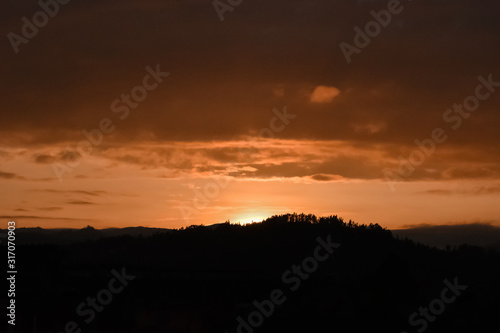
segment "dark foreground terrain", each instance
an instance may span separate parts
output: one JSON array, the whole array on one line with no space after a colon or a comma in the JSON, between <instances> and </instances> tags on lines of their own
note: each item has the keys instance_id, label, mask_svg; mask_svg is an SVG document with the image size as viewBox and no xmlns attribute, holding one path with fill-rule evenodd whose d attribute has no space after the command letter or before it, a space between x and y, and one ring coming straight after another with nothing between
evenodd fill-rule
<instances>
[{"instance_id":1,"label":"dark foreground terrain","mask_svg":"<svg viewBox=\"0 0 500 333\"><path fill-rule=\"evenodd\" d=\"M194 226L179 230L159 230L132 235L126 234L97 238L91 227L81 232L87 234L75 243L63 240L23 245L20 232L16 254L18 271L15 289L16 297L16 319L15 332L107 332L245 332L490 332L498 331L498 315L500 308L500 254L492 250L464 245L446 250L433 249L406 239L395 239L390 232L377 225L358 225L333 216L321 219L311 215L288 214L271 218L261 223L243 226L226 223L209 227ZM7 307L6 292L1 292L2 309ZM8 252L3 241L1 248L3 254ZM3 328L8 318L4 316Z\"/></svg>"}]
</instances>

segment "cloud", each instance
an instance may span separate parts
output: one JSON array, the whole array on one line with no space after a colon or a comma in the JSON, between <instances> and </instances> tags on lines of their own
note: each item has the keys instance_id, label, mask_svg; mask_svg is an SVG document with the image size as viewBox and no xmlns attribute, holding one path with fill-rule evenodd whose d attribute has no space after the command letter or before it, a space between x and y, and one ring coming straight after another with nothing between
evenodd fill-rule
<instances>
[{"instance_id":1,"label":"cloud","mask_svg":"<svg viewBox=\"0 0 500 333\"><path fill-rule=\"evenodd\" d=\"M61 207L42 207L37 209L40 209L38 210L45 211L56 211L64 209Z\"/></svg>"},{"instance_id":2,"label":"cloud","mask_svg":"<svg viewBox=\"0 0 500 333\"><path fill-rule=\"evenodd\" d=\"M5 131L0 132L1 156L7 154L3 147L15 149L46 147L30 160L40 164L86 159L75 151L78 143L88 138L81 132L92 133L103 117L109 117L118 128L111 134L103 136L101 144L93 146L92 156L122 165L152 170L169 177L202 176L218 173L232 174L236 177L306 177L318 181L327 177L380 178L383 167L397 167L397 157L417 139L424 139L437 126L451 130L441 119L444 111L473 92L479 74L500 73L500 65L492 49L500 30L497 20L498 2L488 1L479 7L468 1L424 2L404 14L404 22L395 22L354 59L356 66L348 66L338 46L341 41L352 42L354 35L352 27L360 22L360 8L355 2L319 0L313 3L296 0L254 3L255 10L241 10L232 30L217 24L216 12L199 1L168 2L131 0L120 6L120 18L111 15L118 1L93 1L67 12L51 23L50 33L37 34L35 43L23 44L17 57L7 43L0 46L4 58L0 66L0 88L4 93ZM495 153L498 149L500 117L496 109L500 96L497 90L468 120L467 124L430 158L409 180L428 179L499 178L500 163ZM305 141L304 147L256 146L256 153L245 154L237 147L216 147L218 142L225 142L256 133L269 125L278 103L288 104L290 113L300 116L274 137L293 142ZM164 82L123 121L109 108L112 101L142 82L146 65L153 65L150 54L166 61L159 63L163 71L172 71L172 81ZM23 4L12 2L14 16L5 15L4 32L19 31L22 15L39 9L37 3ZM324 142L343 142L361 156L332 156L335 145ZM91 33L83 22L94 12L104 13L93 20ZM326 153L315 149L309 154L311 141L322 143ZM77 177L94 177L97 171L84 172L81 168ZM470 56L449 58L448 54L461 53L466 48ZM3 172L0 179L14 179L14 173ZM297 20L297 11L315 20ZM372 5L367 1L361 11L368 15ZM377 152L372 154L357 148L364 145ZM116 23L121 20L130 21L125 28ZM145 142L157 145L155 149L140 145ZM452 146L457 149L454 156L447 155ZM200 142L208 143L205 147L193 148ZM123 55L123 61L116 61L116 53ZM246 164L258 170L242 170ZM426 24L422 26L421 19L425 14ZM157 148L174 144L178 147ZM183 31L182 39L175 31ZM54 52L60 56L54 62ZM416 53L415 44L421 45Z\"/></svg>"},{"instance_id":3,"label":"cloud","mask_svg":"<svg viewBox=\"0 0 500 333\"><path fill-rule=\"evenodd\" d=\"M330 103L334 98L340 94L340 90L334 87L321 86L317 86L310 96L310 102L313 103Z\"/></svg>"},{"instance_id":4,"label":"cloud","mask_svg":"<svg viewBox=\"0 0 500 333\"><path fill-rule=\"evenodd\" d=\"M92 202L86 201L82 201L76 200L74 201L70 201L66 202L69 204L76 205L92 205L97 204Z\"/></svg>"},{"instance_id":5,"label":"cloud","mask_svg":"<svg viewBox=\"0 0 500 333\"><path fill-rule=\"evenodd\" d=\"M20 176L14 173L0 171L0 179L12 179L25 180L26 178L22 176Z\"/></svg>"},{"instance_id":6,"label":"cloud","mask_svg":"<svg viewBox=\"0 0 500 333\"><path fill-rule=\"evenodd\" d=\"M431 189L433 190L429 190L421 192L422 193L428 194L441 195L449 195L456 194L457 192L449 190L437 189Z\"/></svg>"},{"instance_id":7,"label":"cloud","mask_svg":"<svg viewBox=\"0 0 500 333\"><path fill-rule=\"evenodd\" d=\"M62 149L57 152L48 153L44 152L36 153L32 155L33 161L38 164L50 164L56 162L66 163L71 162L75 162L82 158L82 155L76 151L64 149ZM57 150L56 148L51 150Z\"/></svg>"},{"instance_id":8,"label":"cloud","mask_svg":"<svg viewBox=\"0 0 500 333\"><path fill-rule=\"evenodd\" d=\"M0 178L7 179L13 179L17 177L16 174L7 172L4 172L0 171Z\"/></svg>"},{"instance_id":9,"label":"cloud","mask_svg":"<svg viewBox=\"0 0 500 333\"><path fill-rule=\"evenodd\" d=\"M400 155L407 156L415 147L398 146L391 143L366 143L357 141L327 140L294 140L249 138L248 140L182 142L174 141L160 143L152 142L134 144L130 143L126 146L112 145L95 147L91 161L98 166L106 165L107 170L114 170L120 168L131 168L149 177L168 178L200 177L227 176L235 178L261 179L301 177L309 181L322 181L342 179L385 179L384 168L396 170L400 162L396 157ZM479 179L500 177L500 158L487 153L489 148L478 149L471 153L469 148L449 144L445 147L440 147L439 154L432 155L426 162L425 167L418 168L406 181L462 179ZM46 189L41 191L79 194L93 196L105 195L105 191L67 191ZM457 172L461 170L485 170L489 173ZM491 188L478 193L494 192ZM462 160L466 153L468 160L465 164ZM455 172L449 172L452 164ZM88 174L90 178L96 175Z\"/></svg>"},{"instance_id":10,"label":"cloud","mask_svg":"<svg viewBox=\"0 0 500 333\"><path fill-rule=\"evenodd\" d=\"M71 162L77 161L80 157L81 159L82 155L76 151L68 150L64 150L60 152L58 156L59 158L59 160L66 161L73 161Z\"/></svg>"},{"instance_id":11,"label":"cloud","mask_svg":"<svg viewBox=\"0 0 500 333\"><path fill-rule=\"evenodd\" d=\"M335 175L323 174L316 174L312 176L311 175L311 179L318 181L332 181L344 179L343 177Z\"/></svg>"},{"instance_id":12,"label":"cloud","mask_svg":"<svg viewBox=\"0 0 500 333\"><path fill-rule=\"evenodd\" d=\"M105 143L130 143L147 134L159 143L174 140L227 140L267 126L278 97L304 115L290 130L280 133L280 137L291 139L306 138L325 140L375 140L362 134L377 130L370 126L357 132L349 124L364 124L375 120L387 122L387 130L377 132L377 142L411 142L434 128L445 110L471 93L478 75L499 72L500 68L493 49L500 27L497 23L498 2L487 1L479 7L467 0L422 3L404 14L404 21L395 22L354 59L356 66L348 66L338 46L341 41L352 43L354 35L352 27L360 22L360 15L369 13L373 4L368 2L361 8L355 2L319 0L313 3L296 0L254 3L254 10L242 10L236 15L240 18L232 30L216 24L218 20L215 10L198 1L155 1L129 0L125 6L116 0L88 2L88 6L75 8L51 22L51 33L36 35L36 43L22 44L18 57L7 42L0 46L0 53L5 55L0 67L3 79L0 88L4 93L5 131L0 132L0 143L38 145L46 143L68 145L74 150L79 141L86 139L81 130L97 129L100 118L109 117L118 129L104 138ZM163 83L150 93L139 109L131 110L131 116L122 122L110 109L111 102L143 80L145 64L152 65L151 53L166 61L161 64L164 71L171 70L176 84ZM500 137L497 130L500 120L495 108L499 97L496 92L471 119L476 125L460 128L460 142L493 147ZM4 14L4 33L20 32L22 16L40 9L36 1L29 4L11 2L12 15ZM94 19L91 34L82 22L95 12L104 13ZM331 103L331 89L342 91L342 97ZM459 53L470 49L469 56L450 58L447 53ZM120 17L110 15L116 5L120 5ZM48 162L53 153L40 158L39 162ZM117 24L121 19L131 23L124 27ZM480 123L483 136L475 135ZM297 93L307 86L307 96ZM116 54L122 54L124 60L116 61ZM425 12L426 26L420 21ZM306 15L297 20L298 11ZM182 40L175 31L183 31ZM54 52L61 56L54 62ZM423 46L415 52L415 44ZM307 112L312 109L327 112ZM386 57L390 48L392 57Z\"/></svg>"},{"instance_id":13,"label":"cloud","mask_svg":"<svg viewBox=\"0 0 500 333\"><path fill-rule=\"evenodd\" d=\"M468 189L455 189L451 190L439 189L432 189L425 191L419 193L438 195L485 195L500 194L500 185L493 185L491 186L484 186L476 187Z\"/></svg>"},{"instance_id":14,"label":"cloud","mask_svg":"<svg viewBox=\"0 0 500 333\"><path fill-rule=\"evenodd\" d=\"M46 164L54 162L56 159L57 158L51 155L41 154L35 154L34 157L35 164L36 163Z\"/></svg>"},{"instance_id":15,"label":"cloud","mask_svg":"<svg viewBox=\"0 0 500 333\"><path fill-rule=\"evenodd\" d=\"M91 221L94 219L69 218L71 217L56 217L36 216L20 215L16 216L2 215L1 217L0 215L0 219L11 219L15 220L24 219L35 219L54 220L63 220L78 221L83 220L87 221Z\"/></svg>"},{"instance_id":16,"label":"cloud","mask_svg":"<svg viewBox=\"0 0 500 333\"><path fill-rule=\"evenodd\" d=\"M444 171L443 176L446 178L454 179L461 178L491 178L498 177L498 165L491 166L475 165L468 165L466 166L454 166L449 168Z\"/></svg>"},{"instance_id":17,"label":"cloud","mask_svg":"<svg viewBox=\"0 0 500 333\"><path fill-rule=\"evenodd\" d=\"M95 190L91 191L85 190L65 190L45 189L32 189L31 192L42 192L51 193L72 194L81 194L91 196L101 196L107 193L106 191L100 190Z\"/></svg>"}]
</instances>

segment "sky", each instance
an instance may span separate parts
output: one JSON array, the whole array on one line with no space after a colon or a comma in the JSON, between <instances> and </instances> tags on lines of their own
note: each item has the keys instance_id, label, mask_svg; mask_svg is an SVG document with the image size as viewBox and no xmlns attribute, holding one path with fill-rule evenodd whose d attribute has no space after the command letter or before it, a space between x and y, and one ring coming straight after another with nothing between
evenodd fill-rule
<instances>
[{"instance_id":1,"label":"sky","mask_svg":"<svg viewBox=\"0 0 500 333\"><path fill-rule=\"evenodd\" d=\"M277 214L297 212L339 216L360 223L377 223L391 229L427 224L489 223L500 227L500 156L499 152L500 48L499 2L495 0L384 1L276 0L229 1L191 0L99 0L21 1L5 0L1 9L0 76L0 216L3 221L16 220L18 227L79 228L89 225L99 228L141 226L172 228L229 221L247 223Z\"/></svg>"}]
</instances>

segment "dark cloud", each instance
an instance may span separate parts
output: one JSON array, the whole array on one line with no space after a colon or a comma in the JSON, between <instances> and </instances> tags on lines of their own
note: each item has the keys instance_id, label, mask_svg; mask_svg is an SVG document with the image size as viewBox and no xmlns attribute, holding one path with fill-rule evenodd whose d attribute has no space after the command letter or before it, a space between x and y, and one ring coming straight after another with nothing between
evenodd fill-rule
<instances>
[{"instance_id":1,"label":"dark cloud","mask_svg":"<svg viewBox=\"0 0 500 333\"><path fill-rule=\"evenodd\" d=\"M106 191L98 190L91 191L81 190L65 190L45 189L34 189L29 191L34 192L43 192L50 193L71 194L79 194L91 196L101 196L106 194L107 192Z\"/></svg>"},{"instance_id":2,"label":"dark cloud","mask_svg":"<svg viewBox=\"0 0 500 333\"><path fill-rule=\"evenodd\" d=\"M443 112L476 91L477 77L492 74L495 81L500 81L500 64L497 59L500 48L499 0L483 0L480 6L472 0L456 0L405 2L403 13L392 17L391 23L347 64L339 46L342 41L353 43L354 28L372 20L370 11L385 9L387 1L276 0L243 2L220 23L211 1L115 0L72 0L26 45L20 45L20 53L15 55L7 39L0 46L4 58L0 66L4 131L0 132L0 143L10 147L49 148L36 154L27 150L33 161L40 164L81 161L85 158L76 146L83 141L91 141L92 156L110 160L109 169L124 163L142 169L160 169L160 174L170 177L222 174L240 178L300 177L314 181L327 181L341 178L362 179L384 179L383 169L398 168L398 156L407 157L415 147L414 139L427 140L435 128L442 127L450 138L405 180L500 179L500 158L498 152L500 117L496 107L500 101L500 88L455 131L443 119ZM236 146L220 146L220 142L242 140L270 126L274 108L280 110L286 105L289 113L297 116L281 131L273 134L276 139L295 141L340 142L356 154L332 153L337 147L319 147L317 151L250 143L248 152ZM122 120L110 107L113 101L143 82L147 65L172 73ZM9 1L8 10L0 13L3 23L0 33L19 32L22 25L21 18L39 10L38 4ZM311 103L311 94L321 86L337 88L340 93L328 103ZM111 134L95 132L103 118L110 118L116 129ZM24 179L12 173L0 172L2 179ZM204 147L188 147L181 143L207 143Z\"/></svg>"},{"instance_id":3,"label":"dark cloud","mask_svg":"<svg viewBox=\"0 0 500 333\"><path fill-rule=\"evenodd\" d=\"M423 193L429 194L444 195L451 195L457 193L455 192L450 190L434 189L432 190L430 190L422 192Z\"/></svg>"},{"instance_id":4,"label":"dark cloud","mask_svg":"<svg viewBox=\"0 0 500 333\"><path fill-rule=\"evenodd\" d=\"M386 179L386 169L397 173L400 162L398 156L407 159L416 146L396 147L392 144L346 142L291 140L278 140L271 142L258 141L235 141L195 143L170 142L164 147L153 146L129 145L125 148L108 148L102 151L95 151L98 156L112 161L110 168L117 167L120 162L135 166L139 169L160 169L162 176L168 170L168 178L187 176L203 176L225 175L237 178L280 178L302 177L319 181L344 179ZM453 145L436 147L436 152L426 158L422 165L417 165L409 176L401 177L404 181L466 179L487 179L500 177L500 164L495 156L488 160L488 149L477 149L472 153L466 153L467 163L463 162L464 154L460 147Z\"/></svg>"},{"instance_id":5,"label":"dark cloud","mask_svg":"<svg viewBox=\"0 0 500 333\"><path fill-rule=\"evenodd\" d=\"M39 153L34 154L32 158L35 163L44 164L50 164L56 162L75 162L80 159L82 155L76 151L68 150L62 150L55 155Z\"/></svg>"},{"instance_id":6,"label":"dark cloud","mask_svg":"<svg viewBox=\"0 0 500 333\"><path fill-rule=\"evenodd\" d=\"M341 41L352 43L355 26L363 26L370 18L370 11L384 9L386 1L353 2L315 1L254 1L240 5L221 23L210 1L127 1L91 1L75 0L63 7L58 15L15 55L6 39L1 50L6 56L1 65L4 120L7 129L0 138L3 142L50 143L69 142L73 145L84 138L81 130L97 128L103 116L112 119L118 129L105 140L122 142L147 137L157 140L213 140L226 139L256 131L268 125L272 108L287 104L292 112L300 114L302 121L290 124L290 129L279 134L284 138L310 138L409 143L441 125L441 115L449 107L474 91L477 76L492 73L500 79L500 68L496 55L499 48L497 14L500 8L498 1L486 0L479 6L472 0L422 1L405 4L405 8L348 66L338 46ZM488 100L453 140L458 143L490 146L500 138L497 130L500 118L494 107L500 99L498 94ZM142 82L146 66L158 64L172 74L122 121L109 108L113 100ZM22 17L38 11L38 5L9 2L9 15L3 14L5 23L1 33L20 32ZM314 105L309 102L309 94L319 85L336 87L342 92L332 103ZM386 130L379 132L353 130L353 126L370 129L370 124L384 124ZM274 92L278 86L283 92L281 97Z\"/></svg>"},{"instance_id":7,"label":"dark cloud","mask_svg":"<svg viewBox=\"0 0 500 333\"><path fill-rule=\"evenodd\" d=\"M69 201L66 203L73 205L94 205L95 203L87 201L80 201L77 200L73 201Z\"/></svg>"},{"instance_id":8,"label":"dark cloud","mask_svg":"<svg viewBox=\"0 0 500 333\"><path fill-rule=\"evenodd\" d=\"M0 178L7 179L13 179L17 177L16 174L7 172L4 172L0 171Z\"/></svg>"},{"instance_id":9,"label":"dark cloud","mask_svg":"<svg viewBox=\"0 0 500 333\"><path fill-rule=\"evenodd\" d=\"M37 163L45 164L54 162L56 159L55 157L51 155L46 155L42 154L38 155L38 154L34 156L34 161Z\"/></svg>"},{"instance_id":10,"label":"dark cloud","mask_svg":"<svg viewBox=\"0 0 500 333\"><path fill-rule=\"evenodd\" d=\"M327 181L338 180L342 178L342 177L332 175L324 174L316 174L310 177L313 178L311 179L318 181Z\"/></svg>"},{"instance_id":11,"label":"dark cloud","mask_svg":"<svg viewBox=\"0 0 500 333\"><path fill-rule=\"evenodd\" d=\"M56 211L64 209L61 207L42 207L37 209L40 209L38 210L45 211Z\"/></svg>"},{"instance_id":12,"label":"dark cloud","mask_svg":"<svg viewBox=\"0 0 500 333\"><path fill-rule=\"evenodd\" d=\"M491 186L483 186L466 189L444 190L446 189L431 189L420 193L426 194L443 195L483 195L500 194L500 185L493 185Z\"/></svg>"},{"instance_id":13,"label":"dark cloud","mask_svg":"<svg viewBox=\"0 0 500 333\"><path fill-rule=\"evenodd\" d=\"M8 219L17 220L15 221L22 219L34 219L53 220L66 220L70 221L89 220L93 220L91 219L69 218L70 217L55 217L39 216L19 215L15 216L3 215L1 216L0 217L2 219Z\"/></svg>"},{"instance_id":14,"label":"dark cloud","mask_svg":"<svg viewBox=\"0 0 500 333\"><path fill-rule=\"evenodd\" d=\"M14 173L0 171L0 179L11 179L24 180L27 178L18 175Z\"/></svg>"}]
</instances>

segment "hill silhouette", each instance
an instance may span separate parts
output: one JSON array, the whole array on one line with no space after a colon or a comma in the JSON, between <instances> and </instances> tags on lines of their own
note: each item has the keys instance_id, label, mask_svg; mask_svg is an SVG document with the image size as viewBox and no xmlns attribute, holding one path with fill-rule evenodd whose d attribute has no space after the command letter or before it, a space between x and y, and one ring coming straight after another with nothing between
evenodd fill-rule
<instances>
[{"instance_id":1,"label":"hill silhouette","mask_svg":"<svg viewBox=\"0 0 500 333\"><path fill-rule=\"evenodd\" d=\"M96 230L89 228L82 230L92 238L74 243L62 241L50 244L27 244L17 246L17 259L20 272L17 283L18 320L15 332L64 332L66 328L88 332L317 332L326 330L342 332L366 332L372 330L390 332L416 332L419 328L426 332L483 332L496 325L500 295L500 254L494 250L465 245L446 250L431 248L407 239L396 239L389 230L376 224L362 225L334 216L323 217L301 214L287 214L272 217L260 223L241 225L226 223L213 226L192 226L175 230L156 230L152 233L95 236ZM96 308L92 321L88 307L86 315L80 316L76 310L91 297L108 302L103 291L116 286L109 282L120 272L134 278L124 282L122 289L106 304ZM444 280L466 287L437 315L429 314L429 320L419 314L411 325L408 319L422 308L436 305L447 285ZM280 300L273 304L268 300Z\"/></svg>"},{"instance_id":2,"label":"hill silhouette","mask_svg":"<svg viewBox=\"0 0 500 333\"><path fill-rule=\"evenodd\" d=\"M406 229L392 230L392 233L396 236L403 238L407 237L423 244L444 249L448 246L457 246L466 244L488 248L493 248L500 251L500 227L496 227L489 224L479 223L471 224L441 225L434 226L428 225L417 226Z\"/></svg>"},{"instance_id":3,"label":"hill silhouette","mask_svg":"<svg viewBox=\"0 0 500 333\"><path fill-rule=\"evenodd\" d=\"M96 229L90 226L80 229L66 229L62 228L54 229L44 229L39 227L35 228L20 228L16 229L16 234L20 236L16 240L17 245L42 244L69 244L91 240L97 240L101 238L124 236L142 236L147 237L159 232L167 232L171 229L158 228L140 227L112 228L104 229ZM6 229L2 230L0 228L0 233L6 233Z\"/></svg>"}]
</instances>

